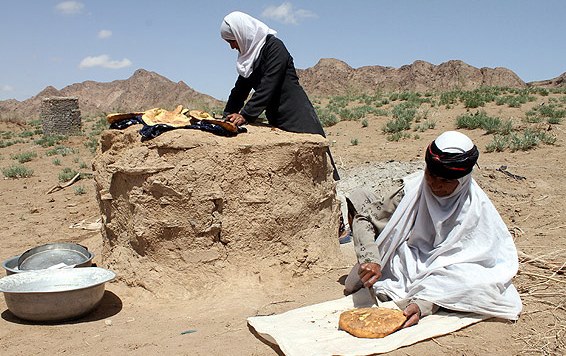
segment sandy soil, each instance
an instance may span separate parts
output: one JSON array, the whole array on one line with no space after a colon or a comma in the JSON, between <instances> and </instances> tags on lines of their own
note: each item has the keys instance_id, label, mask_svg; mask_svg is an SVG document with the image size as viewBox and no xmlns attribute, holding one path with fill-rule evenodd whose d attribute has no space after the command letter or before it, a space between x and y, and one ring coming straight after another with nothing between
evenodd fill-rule
<instances>
[{"instance_id":1,"label":"sandy soil","mask_svg":"<svg viewBox=\"0 0 566 356\"><path fill-rule=\"evenodd\" d=\"M280 352L277 347L266 343L254 335L246 323L246 317L277 313L343 296L343 280L353 262L351 247L344 245L344 262L317 277L281 287L250 290L236 281L219 281L216 289L202 291L199 297L189 300L158 299L142 289L128 287L118 282L109 283L101 305L91 314L75 321L55 324L41 324L20 321L7 310L4 299L0 297L0 355L58 354L89 355L111 354L222 355L274 355ZM82 243L97 255L93 261L104 268L101 258L102 238L100 232L69 227L80 222L95 222L99 216L92 179L82 180L67 188L47 195L48 190L58 183L58 175L64 166L88 173L93 155L83 144L85 137L73 137L60 144L76 150L67 156L47 156L48 148L41 148L30 140L0 149L0 166L5 169L14 163L11 154L34 151L38 156L24 165L35 170L30 178L0 180L0 198L5 211L1 222L0 258L4 260L40 244L62 241ZM485 153L484 147L493 138L480 130L466 131L482 151L474 176L493 201L513 234L520 252L560 266L566 261L566 247L563 232L566 220L562 213L565 199L563 167L565 133L561 125L553 125L548 132L557 136L556 144L524 152ZM563 339L566 326L565 277L533 262L523 261L515 281L524 301L524 311L518 323L492 319L451 334L394 351L391 355L507 355L511 354L562 355L566 350ZM451 109L430 108L430 117L437 123L435 128L419 133L419 137L389 143L381 131L386 117L369 117L367 128L355 121L343 122L326 129L333 153L345 182L362 181L360 172L370 171L375 164L391 161L420 162L423 158L423 148L441 132L455 128L455 117L466 111L460 105ZM549 98L540 97L519 109L492 105L484 108L490 115L519 122L529 108ZM0 130L20 133L29 128L9 123L0 123ZM498 170L504 164L508 171L526 179L515 179ZM78 194L78 186L84 187L86 194ZM78 169L82 161L88 168ZM358 145L352 145L352 139L358 139ZM54 165L53 159L59 159L60 165Z\"/></svg>"}]
</instances>

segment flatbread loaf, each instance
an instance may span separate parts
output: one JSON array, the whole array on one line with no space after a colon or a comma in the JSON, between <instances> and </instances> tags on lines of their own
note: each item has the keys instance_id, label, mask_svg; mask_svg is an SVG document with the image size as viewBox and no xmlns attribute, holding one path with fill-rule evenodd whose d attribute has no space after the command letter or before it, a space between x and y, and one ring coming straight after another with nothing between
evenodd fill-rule
<instances>
[{"instance_id":1,"label":"flatbread loaf","mask_svg":"<svg viewBox=\"0 0 566 356\"><path fill-rule=\"evenodd\" d=\"M176 109L172 111L168 111L160 108L156 108L145 111L141 119L148 125L165 124L177 127L185 126L190 124L189 118L183 113L184 111L182 105L178 105Z\"/></svg>"},{"instance_id":2,"label":"flatbread loaf","mask_svg":"<svg viewBox=\"0 0 566 356\"><path fill-rule=\"evenodd\" d=\"M198 120L209 119L214 119L208 112L200 110L190 110L189 112L189 116L193 118Z\"/></svg>"},{"instance_id":3,"label":"flatbread loaf","mask_svg":"<svg viewBox=\"0 0 566 356\"><path fill-rule=\"evenodd\" d=\"M400 329L406 320L406 316L404 316L402 311L393 309L378 307L371 307L369 308L359 308L346 311L341 314L339 320L339 328L349 333L354 336L362 338L382 338Z\"/></svg>"},{"instance_id":4,"label":"flatbread loaf","mask_svg":"<svg viewBox=\"0 0 566 356\"><path fill-rule=\"evenodd\" d=\"M191 123L195 123L200 121L221 126L221 127L230 132L234 133L238 133L238 128L236 125L229 121L221 119L217 119L210 115L208 112L199 110L192 110L188 113L191 118Z\"/></svg>"},{"instance_id":5,"label":"flatbread loaf","mask_svg":"<svg viewBox=\"0 0 566 356\"><path fill-rule=\"evenodd\" d=\"M133 112L131 113L112 113L107 115L107 119L108 123L112 124L112 123L127 119L131 119L136 117L137 116L143 115L143 112Z\"/></svg>"}]
</instances>

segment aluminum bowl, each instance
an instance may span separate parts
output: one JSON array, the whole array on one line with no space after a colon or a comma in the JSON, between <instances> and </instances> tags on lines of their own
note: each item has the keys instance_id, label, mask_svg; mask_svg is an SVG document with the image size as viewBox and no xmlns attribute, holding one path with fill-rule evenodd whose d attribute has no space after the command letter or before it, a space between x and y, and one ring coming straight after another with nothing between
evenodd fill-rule
<instances>
[{"instance_id":1,"label":"aluminum bowl","mask_svg":"<svg viewBox=\"0 0 566 356\"><path fill-rule=\"evenodd\" d=\"M95 256L87 248L79 244L73 243L50 243L29 249L18 258L17 266L19 271L23 271L47 269L51 267L57 266L88 267L92 265L92 260Z\"/></svg>"},{"instance_id":2,"label":"aluminum bowl","mask_svg":"<svg viewBox=\"0 0 566 356\"><path fill-rule=\"evenodd\" d=\"M20 256L13 256L3 261L2 266L5 270L7 275L9 275L21 272L18 267L18 260Z\"/></svg>"},{"instance_id":3,"label":"aluminum bowl","mask_svg":"<svg viewBox=\"0 0 566 356\"><path fill-rule=\"evenodd\" d=\"M0 279L0 290L4 295L7 307L14 315L22 319L36 321L60 321L78 318L92 311L102 299L105 289L105 283L114 279L116 275L112 271L97 267L87 267L83 268L75 268L31 271L24 273L13 274Z\"/></svg>"}]
</instances>

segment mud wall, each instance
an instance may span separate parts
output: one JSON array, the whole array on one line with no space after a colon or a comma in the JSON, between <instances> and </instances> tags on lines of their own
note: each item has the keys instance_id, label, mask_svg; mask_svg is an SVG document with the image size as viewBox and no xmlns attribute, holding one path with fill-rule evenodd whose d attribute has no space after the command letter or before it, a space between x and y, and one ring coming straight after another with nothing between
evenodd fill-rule
<instances>
[{"instance_id":1,"label":"mud wall","mask_svg":"<svg viewBox=\"0 0 566 356\"><path fill-rule=\"evenodd\" d=\"M249 127L249 132L230 138L222 137L196 130L173 130L149 141L142 142L135 126L122 131L108 130L102 134L100 148L94 162L96 189L102 215L104 240L103 263L117 273L120 279L131 285L141 286L157 294L191 296L195 291L215 285L233 285L228 282L238 280L247 285L291 284L303 277L317 274L338 263L340 254L337 239L339 208L331 167L326 154L327 140L317 135L289 133L265 127Z\"/></svg>"}]
</instances>

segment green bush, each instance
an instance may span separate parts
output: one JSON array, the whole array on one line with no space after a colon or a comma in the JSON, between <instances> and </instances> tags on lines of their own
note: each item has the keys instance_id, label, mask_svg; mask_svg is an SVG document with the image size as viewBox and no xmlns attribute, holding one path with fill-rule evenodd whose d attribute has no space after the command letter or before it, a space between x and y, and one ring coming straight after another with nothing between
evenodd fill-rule
<instances>
[{"instance_id":1,"label":"green bush","mask_svg":"<svg viewBox=\"0 0 566 356\"><path fill-rule=\"evenodd\" d=\"M392 111L392 115L394 119L398 119L404 122L410 126L410 123L414 120L417 110L414 103L408 102L404 102L393 107Z\"/></svg>"},{"instance_id":2,"label":"green bush","mask_svg":"<svg viewBox=\"0 0 566 356\"><path fill-rule=\"evenodd\" d=\"M34 143L43 147L51 147L56 145L63 141L64 141L68 138L66 136L58 135L46 135L41 138L37 140L34 141Z\"/></svg>"},{"instance_id":3,"label":"green bush","mask_svg":"<svg viewBox=\"0 0 566 356\"><path fill-rule=\"evenodd\" d=\"M468 93L463 98L463 100L465 108L476 108L481 107L485 105L485 101L480 95Z\"/></svg>"},{"instance_id":4,"label":"green bush","mask_svg":"<svg viewBox=\"0 0 566 356\"><path fill-rule=\"evenodd\" d=\"M20 153L11 155L11 158L18 161L19 163L23 163L31 161L32 159L37 157L37 154L34 152L24 152Z\"/></svg>"},{"instance_id":5,"label":"green bush","mask_svg":"<svg viewBox=\"0 0 566 356\"><path fill-rule=\"evenodd\" d=\"M28 123L35 128L41 128L42 126L42 120L38 119L39 120L32 120Z\"/></svg>"},{"instance_id":6,"label":"green bush","mask_svg":"<svg viewBox=\"0 0 566 356\"><path fill-rule=\"evenodd\" d=\"M506 105L510 107L514 107L516 108L521 107L521 105L526 103L533 97L525 96L527 95L522 95L516 96L508 95L506 96L498 97L495 101L497 105Z\"/></svg>"},{"instance_id":7,"label":"green bush","mask_svg":"<svg viewBox=\"0 0 566 356\"><path fill-rule=\"evenodd\" d=\"M64 146L58 146L54 148L46 151L46 155L49 156L58 155L65 156L75 153L75 150L72 148Z\"/></svg>"},{"instance_id":8,"label":"green bush","mask_svg":"<svg viewBox=\"0 0 566 356\"><path fill-rule=\"evenodd\" d=\"M434 129L436 125L436 122L432 120L427 120L415 126L414 131L415 131L423 132L429 129Z\"/></svg>"},{"instance_id":9,"label":"green bush","mask_svg":"<svg viewBox=\"0 0 566 356\"><path fill-rule=\"evenodd\" d=\"M411 122L401 118L396 118L398 119L393 119L388 121L382 129L383 132L388 133L398 133L403 131L408 130L411 128Z\"/></svg>"},{"instance_id":10,"label":"green bush","mask_svg":"<svg viewBox=\"0 0 566 356\"><path fill-rule=\"evenodd\" d=\"M480 128L486 131L486 133L493 133L500 132L503 125L500 118L488 116L485 111L481 110L482 111L477 111L473 114L467 114L461 115L456 118L456 124L457 128L474 129ZM509 123L505 124L509 126Z\"/></svg>"},{"instance_id":11,"label":"green bush","mask_svg":"<svg viewBox=\"0 0 566 356\"><path fill-rule=\"evenodd\" d=\"M512 120L509 119L502 122L497 132L502 135L509 135L514 129Z\"/></svg>"},{"instance_id":12,"label":"green bush","mask_svg":"<svg viewBox=\"0 0 566 356\"><path fill-rule=\"evenodd\" d=\"M91 128L91 130L88 136L99 136L103 130L107 129L109 126L107 119L105 116L101 116L103 117L99 117L97 121L95 121L95 123Z\"/></svg>"},{"instance_id":13,"label":"green bush","mask_svg":"<svg viewBox=\"0 0 566 356\"><path fill-rule=\"evenodd\" d=\"M526 115L525 121L532 123L536 123L544 121L551 123L561 123L562 119L566 118L566 110L561 108L558 104L550 104L548 105L542 105L534 108L528 111Z\"/></svg>"},{"instance_id":14,"label":"green bush","mask_svg":"<svg viewBox=\"0 0 566 356\"><path fill-rule=\"evenodd\" d=\"M33 170L28 168L23 165L16 164L11 166L7 168L3 168L2 171L3 175L8 178L15 178L13 179L31 177L33 174Z\"/></svg>"},{"instance_id":15,"label":"green bush","mask_svg":"<svg viewBox=\"0 0 566 356\"><path fill-rule=\"evenodd\" d=\"M448 92L445 92L441 93L440 98L439 105L453 105L457 103L459 99L460 95L460 91L452 91Z\"/></svg>"},{"instance_id":16,"label":"green bush","mask_svg":"<svg viewBox=\"0 0 566 356\"><path fill-rule=\"evenodd\" d=\"M66 167L60 172L58 177L60 182L66 182L72 179L78 172L70 168Z\"/></svg>"},{"instance_id":17,"label":"green bush","mask_svg":"<svg viewBox=\"0 0 566 356\"><path fill-rule=\"evenodd\" d=\"M546 118L561 119L566 117L566 110L560 108L556 105L547 105L543 106L540 106L538 112L541 117Z\"/></svg>"},{"instance_id":18,"label":"green bush","mask_svg":"<svg viewBox=\"0 0 566 356\"><path fill-rule=\"evenodd\" d=\"M486 152L503 152L508 146L508 140L509 142L508 136L502 135L495 135L493 138L492 142L488 143L486 146Z\"/></svg>"},{"instance_id":19,"label":"green bush","mask_svg":"<svg viewBox=\"0 0 566 356\"><path fill-rule=\"evenodd\" d=\"M82 195L86 193L86 189L82 186L78 186L74 187L74 194L77 195Z\"/></svg>"},{"instance_id":20,"label":"green bush","mask_svg":"<svg viewBox=\"0 0 566 356\"><path fill-rule=\"evenodd\" d=\"M388 141L392 141L396 142L404 138L409 138L412 136L408 133L404 132L396 132L387 136L386 138Z\"/></svg>"},{"instance_id":21,"label":"green bush","mask_svg":"<svg viewBox=\"0 0 566 356\"><path fill-rule=\"evenodd\" d=\"M510 135L509 147L511 151L525 151L533 148L537 146L541 142L545 144L552 145L556 142L556 136L548 135L545 131L539 130L527 129L521 134L514 134Z\"/></svg>"},{"instance_id":22,"label":"green bush","mask_svg":"<svg viewBox=\"0 0 566 356\"><path fill-rule=\"evenodd\" d=\"M316 108L317 114L318 117L323 127L329 127L334 125L338 123L339 121L338 117L333 113L330 110L326 109Z\"/></svg>"},{"instance_id":23,"label":"green bush","mask_svg":"<svg viewBox=\"0 0 566 356\"><path fill-rule=\"evenodd\" d=\"M17 140L11 140L3 141L5 140L0 140L0 148L3 148L11 146L20 143L21 143L25 142L19 139L15 139Z\"/></svg>"},{"instance_id":24,"label":"green bush","mask_svg":"<svg viewBox=\"0 0 566 356\"><path fill-rule=\"evenodd\" d=\"M91 153L95 153L98 146L98 137L92 136L91 136L84 142L84 146L88 148Z\"/></svg>"},{"instance_id":25,"label":"green bush","mask_svg":"<svg viewBox=\"0 0 566 356\"><path fill-rule=\"evenodd\" d=\"M10 131L0 131L0 139L7 140L9 140L13 138L14 137L14 133Z\"/></svg>"},{"instance_id":26,"label":"green bush","mask_svg":"<svg viewBox=\"0 0 566 356\"><path fill-rule=\"evenodd\" d=\"M24 131L20 133L19 132L18 136L24 138L26 138L31 137L35 135L35 132L31 131Z\"/></svg>"}]
</instances>

